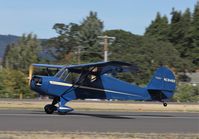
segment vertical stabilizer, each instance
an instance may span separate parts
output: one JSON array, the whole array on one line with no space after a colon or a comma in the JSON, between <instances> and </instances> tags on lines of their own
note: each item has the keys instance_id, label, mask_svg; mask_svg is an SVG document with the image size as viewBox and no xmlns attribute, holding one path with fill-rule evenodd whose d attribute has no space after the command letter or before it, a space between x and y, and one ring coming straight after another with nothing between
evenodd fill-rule
<instances>
[{"instance_id":1,"label":"vertical stabilizer","mask_svg":"<svg viewBox=\"0 0 199 139\"><path fill-rule=\"evenodd\" d=\"M151 81L150 82L147 87L149 91L150 90L157 90L170 91L174 91L176 88L176 82L175 77L172 71L169 69L165 67L161 67L157 69L154 74Z\"/></svg>"}]
</instances>

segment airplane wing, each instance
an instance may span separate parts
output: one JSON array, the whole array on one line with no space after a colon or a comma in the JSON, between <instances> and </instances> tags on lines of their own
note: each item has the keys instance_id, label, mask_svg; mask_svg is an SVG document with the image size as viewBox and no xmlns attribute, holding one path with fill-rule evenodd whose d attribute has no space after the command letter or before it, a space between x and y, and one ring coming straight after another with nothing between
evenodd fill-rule
<instances>
[{"instance_id":1,"label":"airplane wing","mask_svg":"<svg viewBox=\"0 0 199 139\"><path fill-rule=\"evenodd\" d=\"M64 67L64 65L58 65L44 64L32 64L33 67L39 67L52 68L56 68L60 69Z\"/></svg>"},{"instance_id":2,"label":"airplane wing","mask_svg":"<svg viewBox=\"0 0 199 139\"><path fill-rule=\"evenodd\" d=\"M111 61L109 62L101 62L85 64L73 65L67 66L67 67L70 71L80 73L84 70L86 71L90 70L94 69L93 70L97 69L97 71L94 71L101 74L105 74L115 72L136 72L138 71L138 67L136 65L124 62L118 61Z\"/></svg>"}]
</instances>

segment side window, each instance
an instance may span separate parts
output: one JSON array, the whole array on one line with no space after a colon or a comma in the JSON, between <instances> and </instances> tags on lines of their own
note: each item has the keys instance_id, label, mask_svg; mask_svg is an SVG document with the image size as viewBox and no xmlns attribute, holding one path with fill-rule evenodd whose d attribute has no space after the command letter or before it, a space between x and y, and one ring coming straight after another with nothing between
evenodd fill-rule
<instances>
[{"instance_id":1,"label":"side window","mask_svg":"<svg viewBox=\"0 0 199 139\"><path fill-rule=\"evenodd\" d=\"M67 78L68 74L69 74L67 69L65 69L60 78L60 79L65 80Z\"/></svg>"},{"instance_id":2,"label":"side window","mask_svg":"<svg viewBox=\"0 0 199 139\"><path fill-rule=\"evenodd\" d=\"M64 68L60 70L56 73L55 77L56 77L60 78L61 76L65 70L65 68Z\"/></svg>"},{"instance_id":3,"label":"side window","mask_svg":"<svg viewBox=\"0 0 199 139\"><path fill-rule=\"evenodd\" d=\"M77 73L69 72L65 79L63 80L66 82L70 83L74 83L78 81L80 75Z\"/></svg>"}]
</instances>

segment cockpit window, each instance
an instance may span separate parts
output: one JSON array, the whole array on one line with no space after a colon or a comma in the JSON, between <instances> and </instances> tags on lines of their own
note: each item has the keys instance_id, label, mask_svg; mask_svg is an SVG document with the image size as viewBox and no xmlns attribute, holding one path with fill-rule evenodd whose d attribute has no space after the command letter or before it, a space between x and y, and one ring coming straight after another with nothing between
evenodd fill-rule
<instances>
[{"instance_id":1,"label":"cockpit window","mask_svg":"<svg viewBox=\"0 0 199 139\"><path fill-rule=\"evenodd\" d=\"M61 73L60 79L65 80L67 77L69 73L68 74L68 69L65 69L62 74Z\"/></svg>"},{"instance_id":2,"label":"cockpit window","mask_svg":"<svg viewBox=\"0 0 199 139\"><path fill-rule=\"evenodd\" d=\"M54 76L62 80L63 81L67 82L68 83L74 83L79 79L80 75L79 73L72 72L67 69L68 68L64 68L62 69Z\"/></svg>"},{"instance_id":3,"label":"cockpit window","mask_svg":"<svg viewBox=\"0 0 199 139\"><path fill-rule=\"evenodd\" d=\"M64 68L60 70L55 76L56 77L61 78L59 79L65 80L67 77L69 73L67 68Z\"/></svg>"},{"instance_id":4,"label":"cockpit window","mask_svg":"<svg viewBox=\"0 0 199 139\"><path fill-rule=\"evenodd\" d=\"M75 84L73 83L82 84L88 84L88 85L94 82L98 79L97 73L98 69L96 68L92 68L87 71L83 71L83 70L80 72L76 70L72 70L67 68L68 67L66 67L62 69L54 76L56 77L63 81L67 83L70 83Z\"/></svg>"},{"instance_id":5,"label":"cockpit window","mask_svg":"<svg viewBox=\"0 0 199 139\"><path fill-rule=\"evenodd\" d=\"M69 72L65 79L64 80L65 82L70 83L75 83L79 80L80 74L79 73Z\"/></svg>"},{"instance_id":6,"label":"cockpit window","mask_svg":"<svg viewBox=\"0 0 199 139\"><path fill-rule=\"evenodd\" d=\"M66 69L67 68L62 68L61 70L56 73L55 77L60 78L63 73Z\"/></svg>"}]
</instances>

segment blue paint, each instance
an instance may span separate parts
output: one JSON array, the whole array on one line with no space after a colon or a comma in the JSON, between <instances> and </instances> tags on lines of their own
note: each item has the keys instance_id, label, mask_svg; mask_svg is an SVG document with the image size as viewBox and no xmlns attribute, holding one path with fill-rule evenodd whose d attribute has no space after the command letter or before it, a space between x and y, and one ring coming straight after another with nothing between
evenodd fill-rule
<instances>
[{"instance_id":1,"label":"blue paint","mask_svg":"<svg viewBox=\"0 0 199 139\"><path fill-rule=\"evenodd\" d=\"M150 100L150 97L148 93L146 88L142 88L138 86L136 86L127 82L122 81L112 77L105 75L102 76L103 84L105 89L108 90L116 91L114 94L114 92L112 93L107 91L107 99L111 99L126 100ZM130 95L125 95L125 94L129 94Z\"/></svg>"},{"instance_id":2,"label":"blue paint","mask_svg":"<svg viewBox=\"0 0 199 139\"><path fill-rule=\"evenodd\" d=\"M147 88L153 90L163 90L172 91L176 89L175 78L174 74L167 68L165 67L162 67L158 68L153 76L151 81L148 85Z\"/></svg>"}]
</instances>

